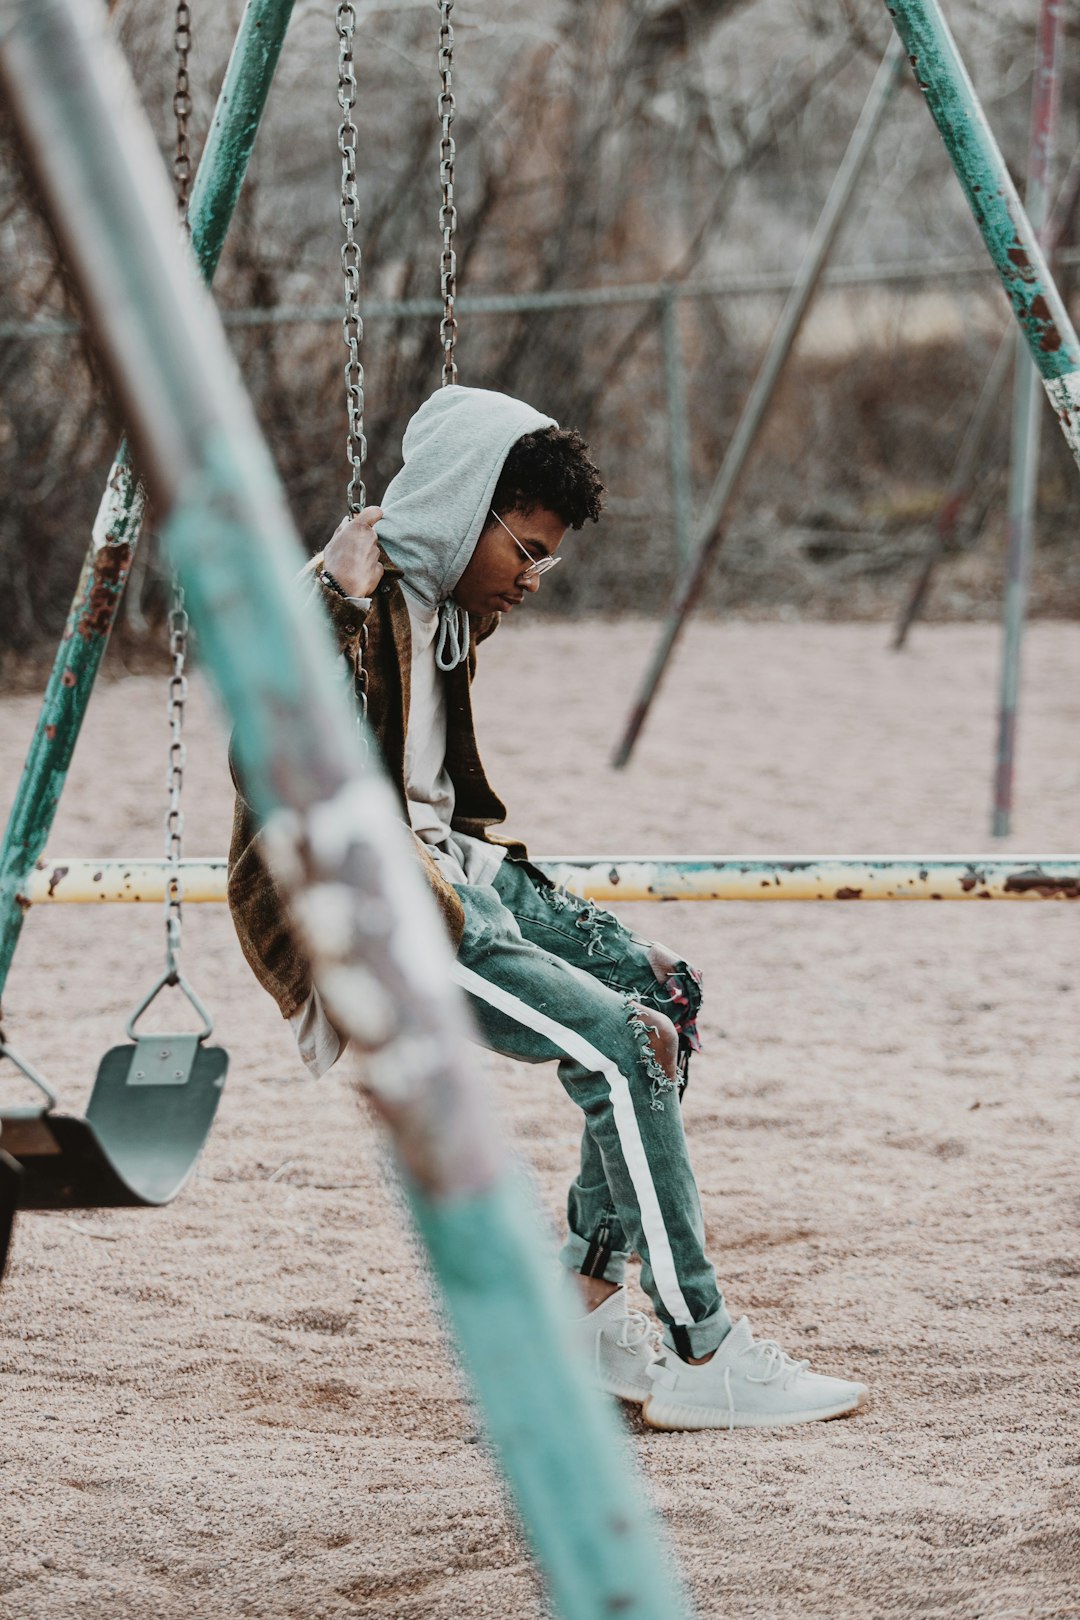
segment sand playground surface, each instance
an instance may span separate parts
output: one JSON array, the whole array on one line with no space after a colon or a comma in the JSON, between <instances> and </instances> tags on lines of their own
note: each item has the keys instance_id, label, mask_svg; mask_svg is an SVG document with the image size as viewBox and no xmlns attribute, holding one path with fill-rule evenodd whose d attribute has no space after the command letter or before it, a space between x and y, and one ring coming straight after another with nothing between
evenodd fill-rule
<instances>
[{"instance_id":1,"label":"sand playground surface","mask_svg":"<svg viewBox=\"0 0 1080 1620\"><path fill-rule=\"evenodd\" d=\"M678 947L705 971L704 1055L696 1061L684 1110L714 1257L731 1309L817 1367L868 1382L871 1405L849 1421L784 1430L661 1436L627 1415L628 1445L703 1617L1080 1616L1080 1036L1077 908L1066 903L674 905L624 907L632 927ZM239 1617L538 1620L545 1603L451 1358L376 1130L337 1071L317 1084L304 1076L281 1018L245 968L224 907L187 907L185 965L234 1057L218 1121L195 1181L171 1209L22 1216L0 1302L0 1614L7 1620L235 1620ZM656 629L645 622L507 624L481 654L477 720L488 770L534 854L957 853L986 850L998 635L989 625L919 629L908 655L892 656L882 626L695 624L628 774L606 764ZM9 1038L76 1105L163 957L159 907L41 907L30 913L4 1001ZM50 855L159 855L166 751L165 681L134 677L99 686L49 846ZM1080 846L1080 631L1053 623L1032 628L1027 651L1013 851L1066 854ZM550 1067L528 1068L479 1054L508 1137L530 1167L555 1234L577 1152L579 1117ZM199 678L190 702L187 855L224 853L232 805L219 719ZM0 702L0 794L6 814L38 705L22 695Z\"/></svg>"}]
</instances>

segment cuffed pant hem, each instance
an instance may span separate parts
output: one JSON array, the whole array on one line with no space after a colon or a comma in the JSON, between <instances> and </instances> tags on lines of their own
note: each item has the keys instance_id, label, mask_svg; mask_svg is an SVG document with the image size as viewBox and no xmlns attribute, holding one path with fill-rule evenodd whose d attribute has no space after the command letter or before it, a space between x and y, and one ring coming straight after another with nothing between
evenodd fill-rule
<instances>
[{"instance_id":1,"label":"cuffed pant hem","mask_svg":"<svg viewBox=\"0 0 1080 1620\"><path fill-rule=\"evenodd\" d=\"M709 1355L717 1349L733 1325L729 1313L721 1302L712 1313L701 1321L674 1328L666 1324L662 1333L665 1345L683 1358L687 1356L698 1358Z\"/></svg>"},{"instance_id":2,"label":"cuffed pant hem","mask_svg":"<svg viewBox=\"0 0 1080 1620\"><path fill-rule=\"evenodd\" d=\"M559 1258L562 1265L572 1273L583 1274L582 1269L591 1245L575 1233L570 1233L560 1252ZM625 1283L627 1263L630 1257L628 1252L611 1251L605 1265L601 1271L587 1273L617 1285Z\"/></svg>"}]
</instances>

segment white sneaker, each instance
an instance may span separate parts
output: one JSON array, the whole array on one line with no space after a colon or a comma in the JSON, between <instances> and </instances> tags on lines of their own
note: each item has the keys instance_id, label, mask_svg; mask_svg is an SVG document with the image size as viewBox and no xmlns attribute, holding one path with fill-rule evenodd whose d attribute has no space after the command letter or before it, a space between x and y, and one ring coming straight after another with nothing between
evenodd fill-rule
<instances>
[{"instance_id":1,"label":"white sneaker","mask_svg":"<svg viewBox=\"0 0 1080 1620\"><path fill-rule=\"evenodd\" d=\"M774 1340L755 1340L746 1316L731 1329L710 1361L697 1365L686 1364L670 1351L648 1371L653 1390L642 1407L644 1422L655 1429L674 1430L790 1425L838 1417L858 1409L868 1392L864 1384L811 1373L808 1361L797 1361L786 1354Z\"/></svg>"},{"instance_id":2,"label":"white sneaker","mask_svg":"<svg viewBox=\"0 0 1080 1620\"><path fill-rule=\"evenodd\" d=\"M661 1346L660 1333L641 1311L627 1309L627 1291L623 1286L592 1311L574 1323L574 1330L584 1353L588 1355L595 1384L604 1392L624 1400L642 1403L654 1388L649 1379L649 1369L657 1359Z\"/></svg>"}]
</instances>

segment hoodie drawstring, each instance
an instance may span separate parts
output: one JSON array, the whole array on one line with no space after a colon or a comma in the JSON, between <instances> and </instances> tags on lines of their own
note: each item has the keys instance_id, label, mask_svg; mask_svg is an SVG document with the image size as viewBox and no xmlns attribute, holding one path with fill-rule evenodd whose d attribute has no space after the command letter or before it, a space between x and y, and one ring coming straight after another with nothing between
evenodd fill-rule
<instances>
[{"instance_id":1,"label":"hoodie drawstring","mask_svg":"<svg viewBox=\"0 0 1080 1620\"><path fill-rule=\"evenodd\" d=\"M435 653L436 666L442 671L452 670L467 657L469 645L469 623L465 609L448 597L439 606L439 625Z\"/></svg>"}]
</instances>

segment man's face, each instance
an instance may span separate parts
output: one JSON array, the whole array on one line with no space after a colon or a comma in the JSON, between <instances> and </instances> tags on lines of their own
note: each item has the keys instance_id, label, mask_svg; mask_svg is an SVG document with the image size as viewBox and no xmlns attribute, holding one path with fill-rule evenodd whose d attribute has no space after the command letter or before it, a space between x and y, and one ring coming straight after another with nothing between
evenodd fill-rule
<instances>
[{"instance_id":1,"label":"man's face","mask_svg":"<svg viewBox=\"0 0 1080 1620\"><path fill-rule=\"evenodd\" d=\"M556 553L565 535L565 525L557 515L541 506L527 512L515 509L500 514L501 522L490 514L472 556L453 593L453 599L468 612L478 614L509 611L540 586L540 579L524 577L531 563Z\"/></svg>"}]
</instances>

